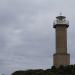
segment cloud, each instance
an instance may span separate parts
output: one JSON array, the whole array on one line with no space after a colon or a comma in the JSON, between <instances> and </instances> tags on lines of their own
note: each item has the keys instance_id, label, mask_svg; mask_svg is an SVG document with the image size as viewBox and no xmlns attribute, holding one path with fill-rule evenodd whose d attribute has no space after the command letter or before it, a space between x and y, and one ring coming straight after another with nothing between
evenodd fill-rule
<instances>
[{"instance_id":1,"label":"cloud","mask_svg":"<svg viewBox=\"0 0 75 75\"><path fill-rule=\"evenodd\" d=\"M70 52L71 56L71 63L75 63L74 58L74 31L75 33L74 27L75 29L74 22L75 17L74 15L75 11L74 10L75 3L74 1L62 0L54 1L56 0L10 0L0 0L0 65L1 69L0 71L1 75L3 73L7 74L11 73L16 70L22 69L39 68L44 68L42 69L50 68L52 65L52 56L55 51L55 29L53 29L53 21L54 21L56 16L61 12L62 12L64 16L65 14L70 21L70 27L68 29L68 51Z\"/></svg>"}]
</instances>

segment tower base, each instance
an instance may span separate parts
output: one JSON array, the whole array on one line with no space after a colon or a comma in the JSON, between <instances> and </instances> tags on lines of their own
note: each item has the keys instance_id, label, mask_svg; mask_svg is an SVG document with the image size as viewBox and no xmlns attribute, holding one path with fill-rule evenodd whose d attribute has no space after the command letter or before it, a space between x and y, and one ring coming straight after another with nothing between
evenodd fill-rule
<instances>
[{"instance_id":1,"label":"tower base","mask_svg":"<svg viewBox=\"0 0 75 75\"><path fill-rule=\"evenodd\" d=\"M70 64L70 54L61 54L55 53L53 56L53 65L57 67L62 66L60 65L65 65L63 66L68 65Z\"/></svg>"}]
</instances>

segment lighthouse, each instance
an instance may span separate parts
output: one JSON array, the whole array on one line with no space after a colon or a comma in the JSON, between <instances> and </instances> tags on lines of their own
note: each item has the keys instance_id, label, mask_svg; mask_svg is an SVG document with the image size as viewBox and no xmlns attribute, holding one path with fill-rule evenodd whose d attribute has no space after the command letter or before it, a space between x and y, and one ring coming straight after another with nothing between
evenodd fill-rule
<instances>
[{"instance_id":1,"label":"lighthouse","mask_svg":"<svg viewBox=\"0 0 75 75\"><path fill-rule=\"evenodd\" d=\"M60 16L57 16L56 19L53 24L53 28L55 28L55 34L56 44L55 53L53 55L53 65L57 67L61 66L59 65L65 65L63 66L71 64L70 63L70 54L67 53L67 30L69 26L69 22L67 21L65 16L62 16L60 13Z\"/></svg>"}]
</instances>

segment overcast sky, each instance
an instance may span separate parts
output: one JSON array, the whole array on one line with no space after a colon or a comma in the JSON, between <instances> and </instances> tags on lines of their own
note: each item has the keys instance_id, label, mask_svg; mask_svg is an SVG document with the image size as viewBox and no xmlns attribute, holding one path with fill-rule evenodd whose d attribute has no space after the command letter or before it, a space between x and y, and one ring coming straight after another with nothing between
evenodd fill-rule
<instances>
[{"instance_id":1,"label":"overcast sky","mask_svg":"<svg viewBox=\"0 0 75 75\"><path fill-rule=\"evenodd\" d=\"M52 56L55 51L55 29L53 29L53 21L54 21L56 16L58 16L61 11L65 17L66 16L70 23L70 27L68 29L68 51L71 55L71 64L74 64L75 62L75 27L75 1L73 0L0 0L0 74L4 73L5 74L7 75L17 70L35 69L41 68L44 69L50 68L53 64L52 65L53 59L52 61L53 57Z\"/></svg>"}]
</instances>

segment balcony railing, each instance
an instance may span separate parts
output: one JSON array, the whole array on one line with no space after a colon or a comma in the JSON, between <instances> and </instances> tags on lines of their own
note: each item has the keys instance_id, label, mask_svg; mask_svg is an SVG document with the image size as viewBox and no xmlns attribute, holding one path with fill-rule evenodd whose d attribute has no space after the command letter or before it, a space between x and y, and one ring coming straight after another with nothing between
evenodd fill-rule
<instances>
[{"instance_id":1,"label":"balcony railing","mask_svg":"<svg viewBox=\"0 0 75 75\"><path fill-rule=\"evenodd\" d=\"M60 24L65 24L69 25L69 21L65 20L55 20L53 23L53 25Z\"/></svg>"}]
</instances>

